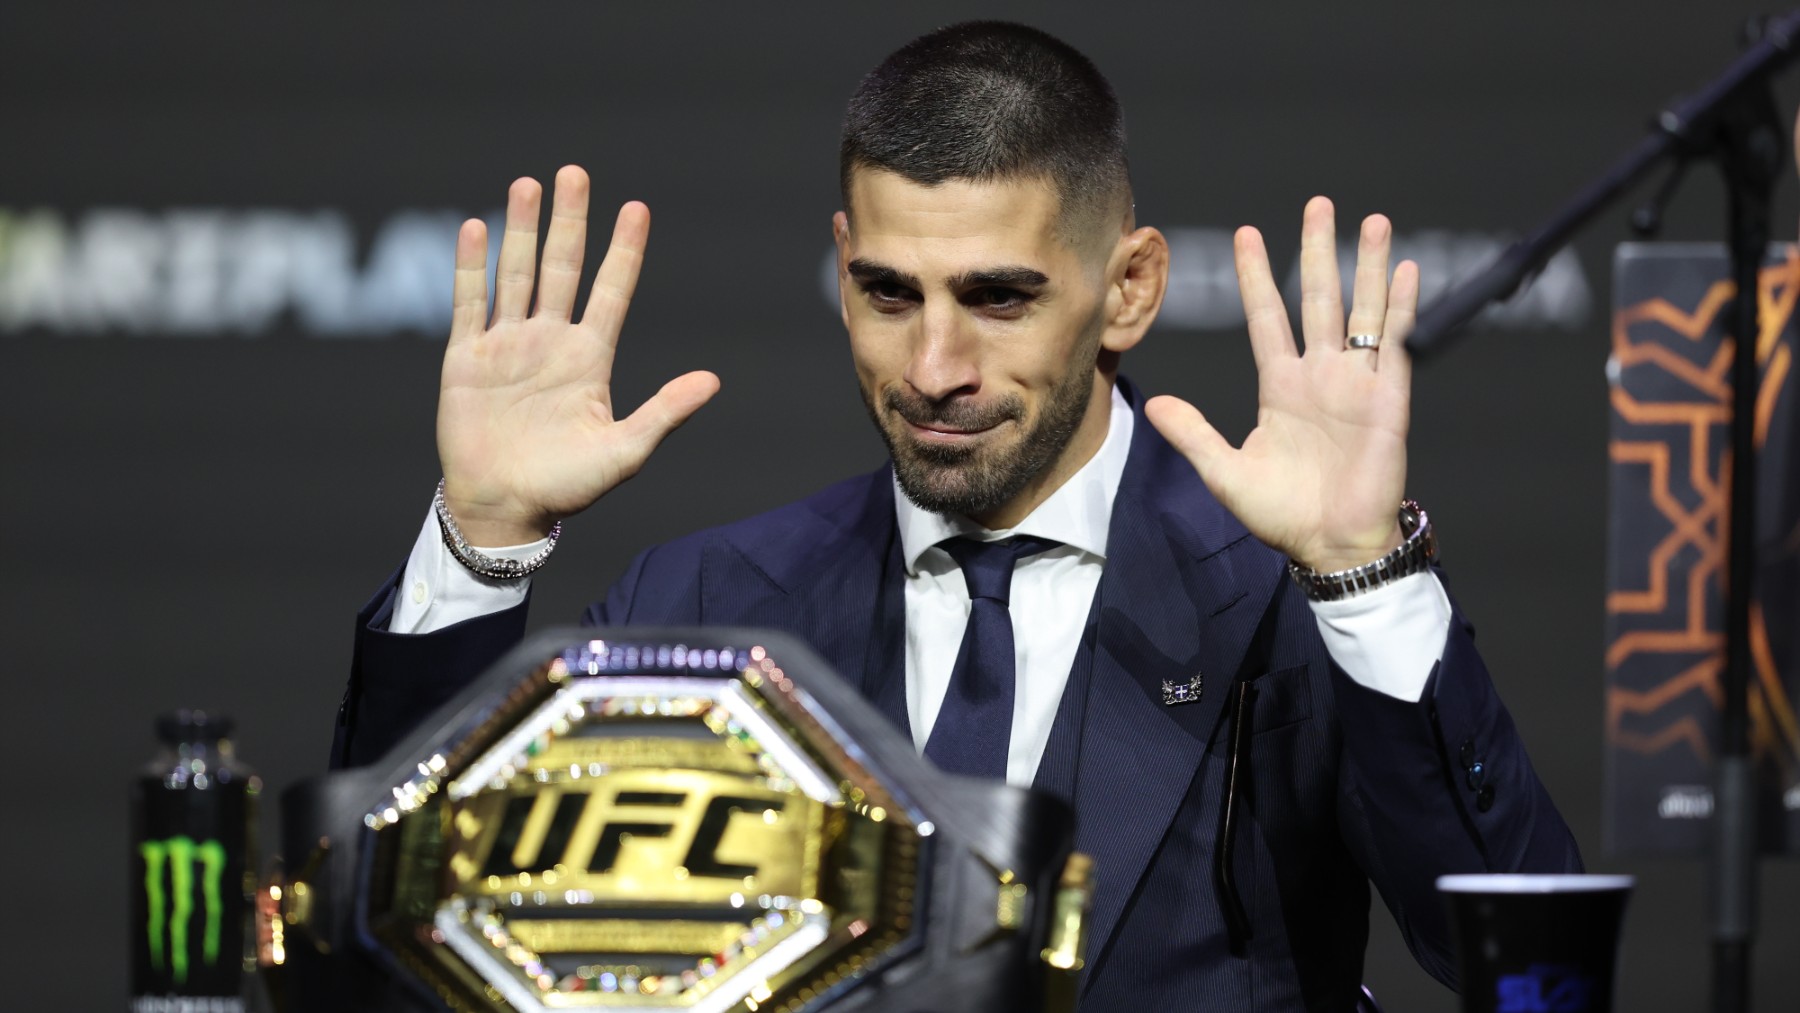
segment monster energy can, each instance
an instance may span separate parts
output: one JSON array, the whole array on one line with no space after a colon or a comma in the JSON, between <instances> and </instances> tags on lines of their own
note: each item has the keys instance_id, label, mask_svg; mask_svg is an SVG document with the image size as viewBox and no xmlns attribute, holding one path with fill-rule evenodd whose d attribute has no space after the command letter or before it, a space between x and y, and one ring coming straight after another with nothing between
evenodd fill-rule
<instances>
[{"instance_id":1,"label":"monster energy can","mask_svg":"<svg viewBox=\"0 0 1800 1013\"><path fill-rule=\"evenodd\" d=\"M250 958L247 928L254 866L249 855L254 804L261 782L232 752L229 718L197 711L182 711L159 718L156 729L164 749L134 783L132 794L133 833L130 890L133 899L131 1008L134 1013L241 1013Z\"/></svg>"}]
</instances>

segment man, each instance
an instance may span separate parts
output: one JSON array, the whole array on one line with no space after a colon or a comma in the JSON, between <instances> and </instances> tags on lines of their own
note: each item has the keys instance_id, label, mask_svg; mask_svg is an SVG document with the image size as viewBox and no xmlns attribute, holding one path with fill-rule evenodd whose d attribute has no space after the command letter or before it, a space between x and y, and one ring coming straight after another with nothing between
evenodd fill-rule
<instances>
[{"instance_id":1,"label":"man","mask_svg":"<svg viewBox=\"0 0 1800 1013\"><path fill-rule=\"evenodd\" d=\"M833 220L844 319L863 396L893 463L763 516L646 550L585 618L589 623L726 624L783 628L808 640L946 769L1041 786L1071 799L1100 874L1082 999L1086 1009L1349 1009L1360 978L1372 878L1428 971L1453 984L1446 924L1432 881L1440 872L1576 870L1580 860L1434 573L1424 515L1402 508L1410 373L1401 342L1417 304L1417 265L1388 269L1389 223L1365 220L1347 328L1329 200L1311 201L1303 222L1303 355L1298 351L1258 232L1237 234L1239 276L1260 376L1260 421L1241 449L1232 449L1189 404L1145 396L1118 376L1120 357L1144 337L1164 296L1168 251L1161 233L1134 222L1120 113L1106 80L1075 50L1031 28L980 22L943 29L903 47L867 77L848 108L841 157L844 208ZM404 571L359 617L357 660L339 729L338 762L365 763L521 636L527 573L553 548L555 526L639 470L658 443L719 389L709 372L679 376L630 417L616 418L607 388L612 358L647 237L647 209L625 204L581 321L571 322L585 236L587 177L572 166L560 172L531 308L540 188L528 179L513 184L490 321L482 223L466 222L458 239L455 320L443 371L437 431L445 483ZM1221 836L1226 767L1244 776L1236 830Z\"/></svg>"}]
</instances>

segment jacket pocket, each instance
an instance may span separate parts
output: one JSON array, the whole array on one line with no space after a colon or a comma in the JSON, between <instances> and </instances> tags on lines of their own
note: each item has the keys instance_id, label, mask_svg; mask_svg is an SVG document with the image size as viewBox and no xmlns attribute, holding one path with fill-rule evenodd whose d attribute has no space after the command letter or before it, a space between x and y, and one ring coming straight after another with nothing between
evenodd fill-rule
<instances>
[{"instance_id":1,"label":"jacket pocket","mask_svg":"<svg viewBox=\"0 0 1800 1013\"><path fill-rule=\"evenodd\" d=\"M1252 722L1252 733L1257 736L1302 722L1310 718L1312 713L1312 697L1309 665L1302 664L1269 672L1254 679L1256 694Z\"/></svg>"}]
</instances>

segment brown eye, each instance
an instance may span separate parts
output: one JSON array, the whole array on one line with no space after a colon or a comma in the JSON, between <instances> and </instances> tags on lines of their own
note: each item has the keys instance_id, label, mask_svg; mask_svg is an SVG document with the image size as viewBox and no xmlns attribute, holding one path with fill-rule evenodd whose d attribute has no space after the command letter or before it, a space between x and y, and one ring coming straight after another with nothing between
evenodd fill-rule
<instances>
[{"instance_id":1,"label":"brown eye","mask_svg":"<svg viewBox=\"0 0 1800 1013\"><path fill-rule=\"evenodd\" d=\"M897 283L890 281L872 281L862 285L863 290L873 305L878 309L885 311L897 311L903 309L914 300L912 291Z\"/></svg>"},{"instance_id":2,"label":"brown eye","mask_svg":"<svg viewBox=\"0 0 1800 1013\"><path fill-rule=\"evenodd\" d=\"M1032 296L1028 293L1015 289L1001 286L989 286L974 290L965 301L974 308L998 315L1014 315L1023 311L1032 300Z\"/></svg>"}]
</instances>

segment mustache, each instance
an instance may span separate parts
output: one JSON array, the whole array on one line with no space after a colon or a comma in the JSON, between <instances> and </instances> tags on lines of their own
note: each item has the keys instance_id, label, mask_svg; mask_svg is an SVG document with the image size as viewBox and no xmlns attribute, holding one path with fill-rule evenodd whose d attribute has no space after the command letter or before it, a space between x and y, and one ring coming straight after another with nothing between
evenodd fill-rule
<instances>
[{"instance_id":1,"label":"mustache","mask_svg":"<svg viewBox=\"0 0 1800 1013\"><path fill-rule=\"evenodd\" d=\"M1022 420L1024 413L1023 399L1012 393L984 405L963 395L940 399L933 399L891 388L883 394L883 406L912 425L972 431L986 429L1010 420Z\"/></svg>"}]
</instances>

